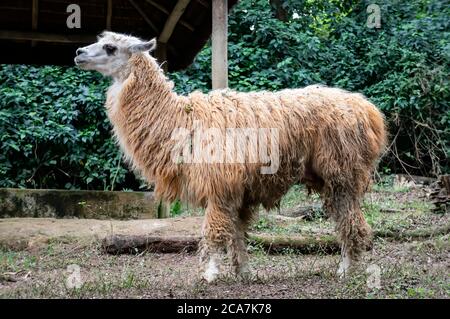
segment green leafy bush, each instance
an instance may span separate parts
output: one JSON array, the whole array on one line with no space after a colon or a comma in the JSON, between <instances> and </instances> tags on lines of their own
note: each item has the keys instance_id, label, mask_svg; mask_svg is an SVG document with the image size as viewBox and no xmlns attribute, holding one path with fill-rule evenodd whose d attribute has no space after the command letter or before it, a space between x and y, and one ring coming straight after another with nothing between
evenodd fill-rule
<instances>
[{"instance_id":1,"label":"green leafy bush","mask_svg":"<svg viewBox=\"0 0 450 319\"><path fill-rule=\"evenodd\" d=\"M117 147L110 137L111 126L105 115L104 106L104 92L109 82L96 73L84 72L74 68L50 67L37 67L10 65L2 65L0 69L0 148L0 187L60 188L89 189L108 189L139 186L134 177L121 162L121 155Z\"/></svg>"},{"instance_id":2,"label":"green leafy bush","mask_svg":"<svg viewBox=\"0 0 450 319\"><path fill-rule=\"evenodd\" d=\"M449 172L450 140L449 76L450 46L449 22L450 10L449 1L419 0L404 2L393 0L378 1L381 11L381 29L367 28L367 6L374 1L347 1L289 0L279 1L289 17L283 21L277 18L276 11L267 0L241 0L231 13L229 19L229 86L240 91L271 90L321 83L363 93L385 113L389 126L391 145L381 164L382 169L391 172L408 171L412 173L430 175ZM138 189L143 186L122 162L118 148L112 140L110 132L111 128L103 107L105 90L109 83L99 75L74 68L0 65L0 187L108 189ZM185 94L195 90L209 91L210 87L211 49L208 44L188 69L170 74L178 92Z\"/></svg>"}]
</instances>

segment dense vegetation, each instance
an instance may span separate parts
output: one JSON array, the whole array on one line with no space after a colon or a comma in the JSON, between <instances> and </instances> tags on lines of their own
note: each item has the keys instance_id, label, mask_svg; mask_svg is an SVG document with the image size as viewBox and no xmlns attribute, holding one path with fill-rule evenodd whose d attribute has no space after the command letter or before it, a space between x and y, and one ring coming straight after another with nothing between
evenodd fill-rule
<instances>
[{"instance_id":1,"label":"dense vegetation","mask_svg":"<svg viewBox=\"0 0 450 319\"><path fill-rule=\"evenodd\" d=\"M229 19L229 83L231 88L246 91L265 89L272 90L321 83L363 93L382 109L388 120L392 143L379 168L384 172L406 171L417 174L434 175L450 171L450 92L449 85L450 63L450 4L448 0L377 1L381 9L381 28L372 28L367 25L369 1L270 0L241 0L231 13ZM103 108L105 87L110 83L97 74L72 68L0 65L0 187L72 188L89 189L138 189L143 186L125 166L118 149L110 137L110 126ZM189 69L169 75L181 94L197 90L210 90L210 48L207 44Z\"/></svg>"}]
</instances>

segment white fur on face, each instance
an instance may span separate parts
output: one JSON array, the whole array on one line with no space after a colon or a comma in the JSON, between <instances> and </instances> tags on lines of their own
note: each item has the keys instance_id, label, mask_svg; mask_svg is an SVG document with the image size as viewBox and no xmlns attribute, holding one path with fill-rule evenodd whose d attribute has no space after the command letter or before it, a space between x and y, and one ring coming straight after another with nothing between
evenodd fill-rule
<instances>
[{"instance_id":1,"label":"white fur on face","mask_svg":"<svg viewBox=\"0 0 450 319\"><path fill-rule=\"evenodd\" d=\"M111 32L105 32L99 37L97 42L79 49L79 53L74 60L76 65L83 69L90 70L94 70L99 72L106 76L115 76L126 66L132 54L140 51L138 50L147 50L154 49L154 40L147 42L141 40L135 37L125 35ZM115 48L115 52L108 54L105 48L105 45L112 46Z\"/></svg>"},{"instance_id":2,"label":"white fur on face","mask_svg":"<svg viewBox=\"0 0 450 319\"><path fill-rule=\"evenodd\" d=\"M123 67L126 65L131 55L122 48L117 47L116 52L112 55L108 55L104 48L105 44L111 44L102 39L98 42L80 49L84 51L75 58L75 62L80 68L88 70L93 70L97 71L106 76L112 76L116 73Z\"/></svg>"}]
</instances>

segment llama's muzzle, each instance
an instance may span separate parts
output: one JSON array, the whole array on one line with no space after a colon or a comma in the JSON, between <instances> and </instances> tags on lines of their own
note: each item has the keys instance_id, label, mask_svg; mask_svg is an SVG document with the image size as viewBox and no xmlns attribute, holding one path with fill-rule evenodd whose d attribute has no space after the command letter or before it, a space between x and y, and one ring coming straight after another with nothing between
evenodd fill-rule
<instances>
[{"instance_id":1,"label":"llama's muzzle","mask_svg":"<svg viewBox=\"0 0 450 319\"><path fill-rule=\"evenodd\" d=\"M74 59L75 64L78 65L82 64L87 62L85 58L82 57L85 56L87 52L82 48L78 48L76 51L76 55Z\"/></svg>"}]
</instances>

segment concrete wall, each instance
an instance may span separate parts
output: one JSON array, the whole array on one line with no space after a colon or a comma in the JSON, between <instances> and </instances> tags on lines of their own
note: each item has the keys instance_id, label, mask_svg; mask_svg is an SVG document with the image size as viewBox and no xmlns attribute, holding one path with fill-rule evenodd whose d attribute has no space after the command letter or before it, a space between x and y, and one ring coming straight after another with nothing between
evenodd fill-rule
<instances>
[{"instance_id":1,"label":"concrete wall","mask_svg":"<svg viewBox=\"0 0 450 319\"><path fill-rule=\"evenodd\" d=\"M81 191L20 189L0 188L0 218L13 217L57 217L61 218L68 217L106 219L127 219L158 218L157 210L158 206L154 200L153 193L147 192L121 192L99 191Z\"/></svg>"}]
</instances>

